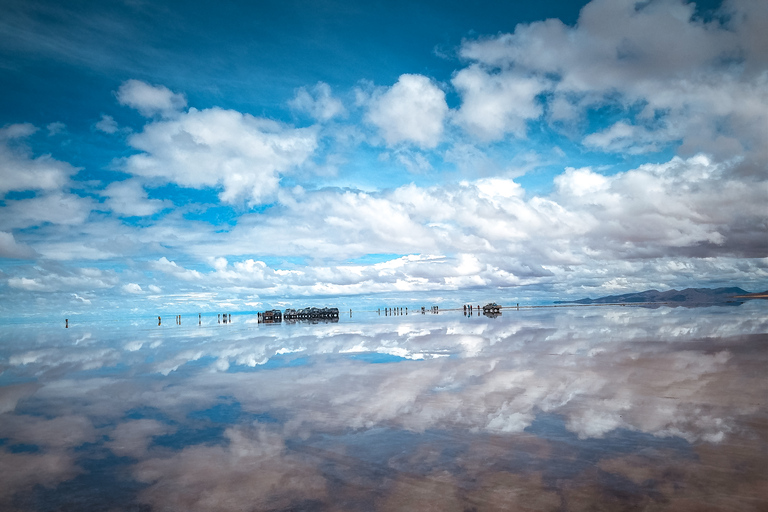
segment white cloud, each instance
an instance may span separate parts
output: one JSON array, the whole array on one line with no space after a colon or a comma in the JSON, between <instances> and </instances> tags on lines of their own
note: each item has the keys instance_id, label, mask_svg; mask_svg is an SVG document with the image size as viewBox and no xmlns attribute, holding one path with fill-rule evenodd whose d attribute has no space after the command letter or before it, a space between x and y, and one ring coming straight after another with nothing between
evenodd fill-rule
<instances>
[{"instance_id":1,"label":"white cloud","mask_svg":"<svg viewBox=\"0 0 768 512\"><path fill-rule=\"evenodd\" d=\"M333 189L309 191L298 188L280 191L278 207L264 212L242 215L231 229L222 232L207 224L181 222L181 213L173 213L140 230L106 224L100 229L71 226L73 236L26 238L36 251L51 259L115 258L124 247L139 254L188 254L186 262L207 262L214 270L194 270L167 257L156 258L146 269L165 274L155 282L169 295L181 289L191 293L210 292L213 285L237 305L255 301L251 297L325 295L463 289L480 287L503 288L558 283L560 289L578 294L581 286L602 286L607 291L688 285L693 282L748 283L768 278L768 262L764 261L765 182L744 183L733 176L732 163L722 165L703 155L687 159L675 158L663 164L650 164L606 177L592 168L568 169L556 177L554 191L547 196L531 196L513 179L497 177L427 188L411 185L374 193ZM60 278L14 270L8 278L11 289L34 291L97 289L118 284L114 279L87 284L59 270ZM374 264L351 264L344 261L373 253L409 255ZM267 264L260 260L267 257L312 258L308 264ZM132 275L124 284L142 282ZM157 294L161 291L142 286L142 290ZM625 280L612 284L617 275ZM52 225L45 232L56 233Z\"/></svg>"},{"instance_id":2,"label":"white cloud","mask_svg":"<svg viewBox=\"0 0 768 512\"><path fill-rule=\"evenodd\" d=\"M199 111L192 108L172 120L163 120L146 125L143 131L129 137L129 145L143 152L127 158L124 162L124 170L138 176L163 179L188 187L221 187L220 200L231 203L246 200L253 205L266 200L277 191L281 174L303 164L311 157L317 146L316 133L312 128L296 129L280 123L230 110L215 108Z\"/></svg>"},{"instance_id":3,"label":"white cloud","mask_svg":"<svg viewBox=\"0 0 768 512\"><path fill-rule=\"evenodd\" d=\"M33 258L36 254L34 250L27 245L17 242L13 234L9 232L0 231L0 258L11 258L26 259Z\"/></svg>"},{"instance_id":4,"label":"white cloud","mask_svg":"<svg viewBox=\"0 0 768 512\"><path fill-rule=\"evenodd\" d=\"M369 108L366 118L369 122L377 126L388 145L395 145L402 142L414 144L422 148L434 148L440 141L443 133L444 123L448 110L444 92L428 78L421 75L405 74L400 76L398 82L383 92L376 93L370 101Z\"/></svg>"},{"instance_id":5,"label":"white cloud","mask_svg":"<svg viewBox=\"0 0 768 512\"><path fill-rule=\"evenodd\" d=\"M61 122L51 122L46 127L49 136L54 136L66 132L66 125Z\"/></svg>"},{"instance_id":6,"label":"white cloud","mask_svg":"<svg viewBox=\"0 0 768 512\"><path fill-rule=\"evenodd\" d=\"M23 270L32 277L17 276L8 279L8 285L12 288L20 290L36 292L49 292L91 290L111 288L117 285L119 280L116 274L112 271L103 271L95 268L59 269L46 270L38 267Z\"/></svg>"},{"instance_id":7,"label":"white cloud","mask_svg":"<svg viewBox=\"0 0 768 512\"><path fill-rule=\"evenodd\" d=\"M668 129L660 129L652 132L643 126L631 125L623 121L619 121L603 131L590 134L583 139L583 144L588 147L599 149L606 152L629 154L639 154L660 151L673 137Z\"/></svg>"},{"instance_id":8,"label":"white cloud","mask_svg":"<svg viewBox=\"0 0 768 512\"><path fill-rule=\"evenodd\" d=\"M109 246L111 240L89 240L87 235L83 232L81 240L75 241L41 241L36 244L36 250L46 259L59 261L76 260L106 260L115 258L119 256L114 247L110 249Z\"/></svg>"},{"instance_id":9,"label":"white cloud","mask_svg":"<svg viewBox=\"0 0 768 512\"><path fill-rule=\"evenodd\" d=\"M20 200L7 200L4 210L5 214L0 221L0 227L5 229L12 228L23 228L48 223L62 225L80 225L86 221L94 204L92 200L75 195L58 192L53 192L48 194Z\"/></svg>"},{"instance_id":10,"label":"white cloud","mask_svg":"<svg viewBox=\"0 0 768 512\"><path fill-rule=\"evenodd\" d=\"M172 202L154 199L148 199L147 193L139 182L135 180L126 180L119 182L114 182L107 186L102 194L108 197L105 203L106 206L118 215L129 216L148 216L158 212L162 209L172 207Z\"/></svg>"},{"instance_id":11,"label":"white cloud","mask_svg":"<svg viewBox=\"0 0 768 512\"><path fill-rule=\"evenodd\" d=\"M547 88L547 82L534 76L526 76L513 71L494 72L476 64L457 72L451 82L462 96L462 103L455 120L469 133L482 140L497 140L510 133L519 138L525 138L527 129L526 122L539 117L544 110L535 97Z\"/></svg>"},{"instance_id":12,"label":"white cloud","mask_svg":"<svg viewBox=\"0 0 768 512\"><path fill-rule=\"evenodd\" d=\"M203 276L199 271L186 269L178 265L173 261L169 261L167 258L163 257L158 260L150 263L150 268L176 277L181 280L190 281L201 279Z\"/></svg>"},{"instance_id":13,"label":"white cloud","mask_svg":"<svg viewBox=\"0 0 768 512\"><path fill-rule=\"evenodd\" d=\"M78 169L65 162L56 160L50 155L43 155L33 158L27 146L22 142L24 138L33 134L37 129L31 124L15 124L0 129L0 194L10 191L43 190L56 190L61 188L69 181L69 176L75 173Z\"/></svg>"},{"instance_id":14,"label":"white cloud","mask_svg":"<svg viewBox=\"0 0 768 512\"><path fill-rule=\"evenodd\" d=\"M308 114L318 121L328 121L333 118L346 115L346 110L341 101L333 96L329 85L323 82L318 82L310 91L305 86L298 89L294 98L289 102L289 106L294 109Z\"/></svg>"},{"instance_id":15,"label":"white cloud","mask_svg":"<svg viewBox=\"0 0 768 512\"><path fill-rule=\"evenodd\" d=\"M649 164L607 177L589 168L567 169L555 179L555 189L552 195L527 197L521 185L507 178L490 178L448 186L421 187L410 185L375 194L334 190L282 192L280 214L244 215L230 232L187 247L200 258L257 254L318 258L314 264L280 271L254 259L231 263L216 259L214 282L254 288L270 293L354 294L388 290L449 289L482 286L506 287L549 282L603 282L613 275L631 276L636 287L655 273L674 283L698 278L713 279L720 275L744 282L765 274L757 260L738 271L734 258L759 256L764 246L763 226L767 220L763 205L768 189L765 183L745 184L731 176L730 164L718 164L703 155L687 159L676 157L664 164ZM388 265L323 265L322 260L341 261L371 253L414 255L405 259L393 258ZM693 261L690 272L669 273L667 264L704 253L710 260ZM429 254L438 255L438 259L422 257Z\"/></svg>"},{"instance_id":16,"label":"white cloud","mask_svg":"<svg viewBox=\"0 0 768 512\"><path fill-rule=\"evenodd\" d=\"M91 304L91 300L83 297L75 293L73 293L71 294L74 299L79 301L83 303L84 304L89 305Z\"/></svg>"},{"instance_id":17,"label":"white cloud","mask_svg":"<svg viewBox=\"0 0 768 512\"><path fill-rule=\"evenodd\" d=\"M141 286L135 283L129 283L122 286L122 290L126 293L133 294L143 294L144 292L141 287Z\"/></svg>"},{"instance_id":18,"label":"white cloud","mask_svg":"<svg viewBox=\"0 0 768 512\"><path fill-rule=\"evenodd\" d=\"M471 111L473 96L497 98L496 112L527 106L523 119L541 116L529 99L538 89L548 94L551 120L572 121L584 115L587 109L608 104L626 109L626 118L600 134L588 136L584 144L603 150L641 153L658 150L682 140L681 153L691 154L705 150L721 160L745 153L755 162L764 161L768 150L762 142L768 138L768 96L766 92L765 56L756 49L766 36L755 27L764 23L768 16L761 2L724 2L725 22L716 17L708 23L694 17L695 4L679 0L669 0L639 4L634 1L595 0L583 7L577 25L570 27L555 19L518 25L513 33L463 42L460 55L473 63L457 74L454 81L467 103L460 108ZM520 103L499 93L495 95L482 94L489 89L500 91L518 82L521 75L531 81ZM487 117L479 117L478 125L487 124L487 136L500 135L502 123L490 108ZM628 112L639 105L645 108L633 118Z\"/></svg>"},{"instance_id":19,"label":"white cloud","mask_svg":"<svg viewBox=\"0 0 768 512\"><path fill-rule=\"evenodd\" d=\"M151 117L157 114L164 116L174 115L183 109L187 104L186 99L183 94L174 93L164 86L160 85L151 85L135 79L132 79L122 83L116 94L119 103L137 110L145 117Z\"/></svg>"},{"instance_id":20,"label":"white cloud","mask_svg":"<svg viewBox=\"0 0 768 512\"><path fill-rule=\"evenodd\" d=\"M100 120L94 124L94 128L105 133L109 134L113 134L117 132L119 127L117 123L112 116L102 114Z\"/></svg>"}]
</instances>

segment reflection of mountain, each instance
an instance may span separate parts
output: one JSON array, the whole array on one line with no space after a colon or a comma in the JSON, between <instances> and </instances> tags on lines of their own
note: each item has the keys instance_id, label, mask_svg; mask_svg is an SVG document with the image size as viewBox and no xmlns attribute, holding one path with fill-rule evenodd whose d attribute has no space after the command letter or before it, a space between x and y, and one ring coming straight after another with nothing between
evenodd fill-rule
<instances>
[{"instance_id":1,"label":"reflection of mountain","mask_svg":"<svg viewBox=\"0 0 768 512\"><path fill-rule=\"evenodd\" d=\"M583 304L607 304L630 303L641 303L664 302L694 304L706 304L730 302L737 296L742 298L750 293L738 287L725 287L716 289L704 288L689 288L679 291L674 289L663 292L653 290L601 297L596 299L586 298L570 301L555 301L556 304L572 303Z\"/></svg>"},{"instance_id":2,"label":"reflection of mountain","mask_svg":"<svg viewBox=\"0 0 768 512\"><path fill-rule=\"evenodd\" d=\"M744 295L737 295L736 298L743 299L768 299L768 290L766 290L766 291L754 293L747 293Z\"/></svg>"}]
</instances>

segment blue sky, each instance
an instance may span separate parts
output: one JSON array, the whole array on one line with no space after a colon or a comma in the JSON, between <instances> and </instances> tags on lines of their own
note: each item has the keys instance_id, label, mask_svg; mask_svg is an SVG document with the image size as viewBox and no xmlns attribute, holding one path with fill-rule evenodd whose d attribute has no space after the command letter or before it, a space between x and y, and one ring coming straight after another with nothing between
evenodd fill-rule
<instances>
[{"instance_id":1,"label":"blue sky","mask_svg":"<svg viewBox=\"0 0 768 512\"><path fill-rule=\"evenodd\" d=\"M767 5L747 0L716 2L594 0L590 2L230 2L87 2L5 1L0 8L0 194L0 313L94 313L117 308L136 312L246 310L306 301L363 304L413 297L459 304L467 300L535 300L602 295L653 288L736 285L755 292L768 288L766 159L768 155Z\"/></svg>"}]
</instances>

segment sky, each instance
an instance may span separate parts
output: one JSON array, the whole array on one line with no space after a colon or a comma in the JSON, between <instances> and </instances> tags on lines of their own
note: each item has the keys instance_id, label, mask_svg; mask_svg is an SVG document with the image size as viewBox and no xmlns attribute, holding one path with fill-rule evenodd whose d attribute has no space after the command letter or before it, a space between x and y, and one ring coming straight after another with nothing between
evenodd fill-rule
<instances>
[{"instance_id":1,"label":"sky","mask_svg":"<svg viewBox=\"0 0 768 512\"><path fill-rule=\"evenodd\" d=\"M0 12L0 316L243 311L313 303L375 307L409 299L459 305L468 299L529 302L672 288L738 286L750 291L768 290L768 5L761 0L687 1L594 0L590 2L327 1L195 2L2 0Z\"/></svg>"}]
</instances>

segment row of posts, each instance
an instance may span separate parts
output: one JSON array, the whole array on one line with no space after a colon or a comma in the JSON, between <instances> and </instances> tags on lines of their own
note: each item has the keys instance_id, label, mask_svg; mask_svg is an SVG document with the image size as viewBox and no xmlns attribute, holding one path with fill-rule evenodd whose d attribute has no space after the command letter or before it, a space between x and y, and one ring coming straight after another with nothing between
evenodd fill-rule
<instances>
[{"instance_id":1,"label":"row of posts","mask_svg":"<svg viewBox=\"0 0 768 512\"><path fill-rule=\"evenodd\" d=\"M385 316L408 315L408 307L394 307L396 308L386 307L384 311ZM217 315L217 322L220 324L232 323L231 314L226 313ZM465 316L466 314L472 315L474 306L470 304L463 306ZM431 306L429 311L433 314L439 314L439 306ZM176 325L181 325L182 315L176 315L175 318ZM426 310L423 305L421 308L421 314L426 314ZM158 326L162 325L161 316L158 316ZM201 314L198 314L198 325L201 325ZM69 328L68 319L65 319L65 328ZM380 316L383 311L380 307L377 311ZM477 313L480 313L481 308L478 304L477 309ZM352 315L352 309L349 310L350 318ZM519 303L517 303L517 308L519 311Z\"/></svg>"},{"instance_id":2,"label":"row of posts","mask_svg":"<svg viewBox=\"0 0 768 512\"><path fill-rule=\"evenodd\" d=\"M224 323L231 323L232 319L231 318L231 314L224 313L226 314L217 314L217 320L219 324ZM175 321L176 325L181 325L182 321L182 315L175 315ZM201 315L199 312L198 317L198 325L202 325ZM162 326L162 321L161 316L158 316L158 326ZM68 327L68 320L66 320L66 327Z\"/></svg>"},{"instance_id":3,"label":"row of posts","mask_svg":"<svg viewBox=\"0 0 768 512\"><path fill-rule=\"evenodd\" d=\"M393 308L387 307L383 309L385 316L408 315L409 313L408 307L397 307ZM433 306L429 309L431 313L436 314L440 311L438 306ZM420 310L422 314L426 314L426 309L423 305ZM380 308L376 310L379 315L383 314L382 313L382 309Z\"/></svg>"}]
</instances>

